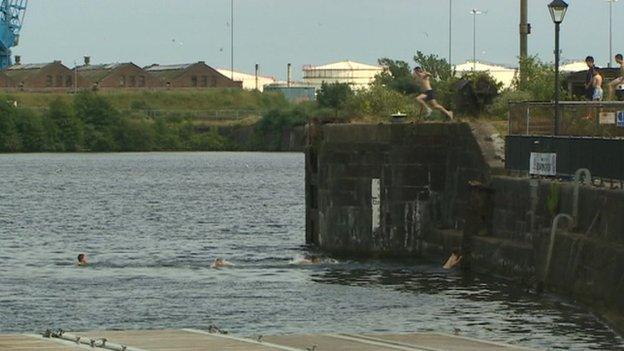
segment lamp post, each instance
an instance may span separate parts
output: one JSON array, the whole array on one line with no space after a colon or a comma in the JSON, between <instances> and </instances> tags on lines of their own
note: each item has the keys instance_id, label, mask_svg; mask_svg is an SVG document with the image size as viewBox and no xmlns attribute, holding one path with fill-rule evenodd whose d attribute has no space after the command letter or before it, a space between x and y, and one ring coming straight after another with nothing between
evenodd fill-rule
<instances>
[{"instance_id":1,"label":"lamp post","mask_svg":"<svg viewBox=\"0 0 624 351\"><path fill-rule=\"evenodd\" d=\"M78 70L77 62L78 61L74 60L74 76L73 83L74 94L77 94L77 88Z\"/></svg>"},{"instance_id":2,"label":"lamp post","mask_svg":"<svg viewBox=\"0 0 624 351\"><path fill-rule=\"evenodd\" d=\"M452 67L452 0L449 0L449 45L448 62Z\"/></svg>"},{"instance_id":3,"label":"lamp post","mask_svg":"<svg viewBox=\"0 0 624 351\"><path fill-rule=\"evenodd\" d=\"M469 13L473 15L473 71L476 71L476 16L484 14L485 13L476 9L472 9Z\"/></svg>"},{"instance_id":4,"label":"lamp post","mask_svg":"<svg viewBox=\"0 0 624 351\"><path fill-rule=\"evenodd\" d=\"M555 136L559 134L560 114L559 106L560 92L559 74L560 52L560 46L559 42L560 32L560 25L563 21L567 11L568 5L564 0L553 0L548 6L552 19L555 24L555 108L554 131Z\"/></svg>"},{"instance_id":5,"label":"lamp post","mask_svg":"<svg viewBox=\"0 0 624 351\"><path fill-rule=\"evenodd\" d=\"M234 0L231 0L231 18L230 20L231 34L231 80L234 81Z\"/></svg>"},{"instance_id":6,"label":"lamp post","mask_svg":"<svg viewBox=\"0 0 624 351\"><path fill-rule=\"evenodd\" d=\"M608 67L611 68L612 66L613 55L612 44L612 22L613 3L618 1L620 0L605 0L610 3L609 4L609 60Z\"/></svg>"}]
</instances>

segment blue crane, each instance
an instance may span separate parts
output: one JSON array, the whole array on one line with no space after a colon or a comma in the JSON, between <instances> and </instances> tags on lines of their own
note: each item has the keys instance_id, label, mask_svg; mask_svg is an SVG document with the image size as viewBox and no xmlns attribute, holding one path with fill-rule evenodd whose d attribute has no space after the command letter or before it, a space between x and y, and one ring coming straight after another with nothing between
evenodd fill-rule
<instances>
[{"instance_id":1,"label":"blue crane","mask_svg":"<svg viewBox=\"0 0 624 351\"><path fill-rule=\"evenodd\" d=\"M4 69L12 64L11 52L11 48L17 45L19 41L19 34L21 30L25 13L26 11L28 0L1 0L0 7L0 69Z\"/></svg>"}]
</instances>

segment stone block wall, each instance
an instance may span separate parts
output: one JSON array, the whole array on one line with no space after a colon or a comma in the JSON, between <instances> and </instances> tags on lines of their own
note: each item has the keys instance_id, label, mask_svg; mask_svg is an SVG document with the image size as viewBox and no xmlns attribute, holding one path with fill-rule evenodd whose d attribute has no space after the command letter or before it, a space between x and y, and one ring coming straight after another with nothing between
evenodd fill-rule
<instances>
[{"instance_id":1,"label":"stone block wall","mask_svg":"<svg viewBox=\"0 0 624 351\"><path fill-rule=\"evenodd\" d=\"M334 253L359 256L426 257L441 261L454 249L470 247L465 259L473 270L505 277L518 282L519 288L540 290L540 286L575 299L591 307L610 320L618 330L624 331L624 191L586 185L580 186L578 196L578 215L573 225L560 227L555 238L549 272L545 271L553 219L558 213L573 214L574 184L569 182L501 176L492 177L474 136L466 124L433 124L309 126L306 153L307 242ZM487 185L487 197L482 201L467 183L475 179ZM377 198L375 183L379 184Z\"/></svg>"},{"instance_id":2,"label":"stone block wall","mask_svg":"<svg viewBox=\"0 0 624 351\"><path fill-rule=\"evenodd\" d=\"M426 124L340 125L336 124L320 127L315 141L308 149L307 191L308 195L308 241L328 251L361 255L406 256L420 254L423 248L422 238L433 224L456 228L462 228L462 213L467 201L466 183L470 180L486 181L487 168L468 125L460 124L430 123ZM379 183L378 215L373 204L373 182Z\"/></svg>"}]
</instances>

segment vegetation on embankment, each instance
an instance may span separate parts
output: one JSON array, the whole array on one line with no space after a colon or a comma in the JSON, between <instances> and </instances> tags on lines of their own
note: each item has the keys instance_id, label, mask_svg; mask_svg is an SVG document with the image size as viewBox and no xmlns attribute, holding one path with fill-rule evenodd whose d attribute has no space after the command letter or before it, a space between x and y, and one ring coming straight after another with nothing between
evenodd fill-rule
<instances>
[{"instance_id":1,"label":"vegetation on embankment","mask_svg":"<svg viewBox=\"0 0 624 351\"><path fill-rule=\"evenodd\" d=\"M325 84L318 93L317 101L291 105L282 95L230 89L81 92L77 94L16 92L6 96L0 96L0 152L161 151L264 150L271 151L293 150L293 144L302 144L302 134L292 132L312 119L351 122L376 122L387 121L390 115L398 111L405 113L413 120L425 119L415 97L422 92L411 76L411 68L408 63L385 58L378 61L389 69L377 77L370 89L354 91L347 84ZM551 67L532 57L521 64L530 77L524 81L516 80L511 89L502 90L501 85L485 72L471 72L458 77L450 64L435 55L426 55L418 51L413 62L432 74L432 83L437 92L438 101L454 110L456 116L502 118L506 115L508 100L546 99L554 92ZM444 119L441 114L435 113L427 119ZM503 135L505 126L502 122L499 126Z\"/></svg>"},{"instance_id":2,"label":"vegetation on embankment","mask_svg":"<svg viewBox=\"0 0 624 351\"><path fill-rule=\"evenodd\" d=\"M148 110L195 111L241 110L261 111L265 109L286 107L288 103L280 94L263 93L238 89L182 89L180 90L106 90L98 91L97 95L104 97L113 108L121 110ZM62 92L53 93L47 92L12 92L6 98L18 102L19 106L38 109L46 109L52 101L60 100L68 104L73 103L74 95Z\"/></svg>"},{"instance_id":3,"label":"vegetation on embankment","mask_svg":"<svg viewBox=\"0 0 624 351\"><path fill-rule=\"evenodd\" d=\"M295 126L305 123L306 118L301 116L301 107L294 107L280 95L234 90L207 90L203 91L175 91L108 93L81 92L75 95L63 94L31 94L23 93L0 97L0 152L69 152L90 151L105 152L128 151L208 151L231 150L284 150L282 132ZM223 119L210 113L221 109L234 111L249 110L247 115L223 115ZM207 110L209 115L201 115Z\"/></svg>"}]
</instances>

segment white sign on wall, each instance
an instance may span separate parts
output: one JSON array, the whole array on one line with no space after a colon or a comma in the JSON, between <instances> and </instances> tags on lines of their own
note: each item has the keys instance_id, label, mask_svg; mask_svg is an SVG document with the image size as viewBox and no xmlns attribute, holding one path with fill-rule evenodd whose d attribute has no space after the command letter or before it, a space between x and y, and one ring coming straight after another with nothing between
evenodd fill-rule
<instances>
[{"instance_id":1,"label":"white sign on wall","mask_svg":"<svg viewBox=\"0 0 624 351\"><path fill-rule=\"evenodd\" d=\"M531 153L530 158L530 166L529 170L530 174L535 175L539 175L552 176L556 175L557 169L556 167L557 155L556 153Z\"/></svg>"},{"instance_id":2,"label":"white sign on wall","mask_svg":"<svg viewBox=\"0 0 624 351\"><path fill-rule=\"evenodd\" d=\"M601 112L599 115L599 124L604 125L611 124L615 124L616 122L616 113L612 112Z\"/></svg>"},{"instance_id":3,"label":"white sign on wall","mask_svg":"<svg viewBox=\"0 0 624 351\"><path fill-rule=\"evenodd\" d=\"M371 182L371 196L372 230L373 233L380 228L381 211L380 207L381 203L381 184L380 179L374 178Z\"/></svg>"}]
</instances>

